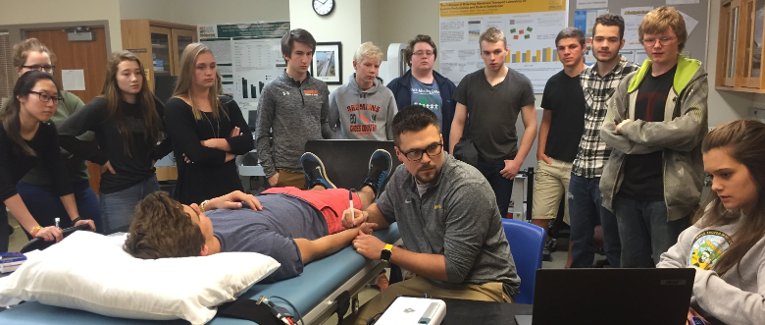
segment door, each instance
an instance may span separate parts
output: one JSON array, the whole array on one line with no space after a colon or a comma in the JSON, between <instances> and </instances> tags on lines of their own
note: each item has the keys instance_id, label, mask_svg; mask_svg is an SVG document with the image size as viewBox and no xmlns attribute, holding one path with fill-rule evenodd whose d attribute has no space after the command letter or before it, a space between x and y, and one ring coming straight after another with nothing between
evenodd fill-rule
<instances>
[{"instance_id":1,"label":"door","mask_svg":"<svg viewBox=\"0 0 765 325\"><path fill-rule=\"evenodd\" d=\"M69 41L66 33L63 28L44 30L25 31L26 38L36 37L56 54L55 70L54 75L57 80L61 82L62 70L82 69L84 73L85 91L65 89L78 96L86 103L99 94L103 85L107 61L107 48L105 36L105 32L103 27L90 27L93 34L93 41Z\"/></svg>"},{"instance_id":2,"label":"door","mask_svg":"<svg viewBox=\"0 0 765 325\"><path fill-rule=\"evenodd\" d=\"M45 44L56 56L54 76L61 85L62 70L83 70L85 90L68 90L64 84L64 89L78 96L87 104L95 96L100 94L105 77L107 60L107 48L104 27L90 27L94 37L92 41L69 41L63 28L25 31L25 38L35 37ZM99 194L100 172L99 166L88 162L89 180L91 186L95 192Z\"/></svg>"}]
</instances>

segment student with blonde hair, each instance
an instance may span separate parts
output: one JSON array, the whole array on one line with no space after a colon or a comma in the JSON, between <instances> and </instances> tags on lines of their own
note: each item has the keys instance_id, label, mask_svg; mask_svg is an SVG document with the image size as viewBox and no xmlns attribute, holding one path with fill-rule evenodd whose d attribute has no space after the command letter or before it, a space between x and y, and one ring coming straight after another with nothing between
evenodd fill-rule
<instances>
[{"instance_id":1,"label":"student with blonde hair","mask_svg":"<svg viewBox=\"0 0 765 325\"><path fill-rule=\"evenodd\" d=\"M101 94L64 122L60 129L62 146L77 156L88 160L101 166L100 195L101 214L103 218L104 233L109 233L126 230L130 223L133 207L144 197L160 188L155 173L154 162L169 153L170 145L164 134L164 128L162 120L163 106L156 98L147 85L144 66L133 53L126 51L112 53L107 65L106 77L102 89ZM95 143L81 141L76 137L90 130L95 133Z\"/></svg>"},{"instance_id":2,"label":"student with blonde hair","mask_svg":"<svg viewBox=\"0 0 765 325\"><path fill-rule=\"evenodd\" d=\"M495 194L500 215L505 216L508 211L514 178L518 173L535 140L537 127L534 92L530 81L525 75L508 67L505 63L509 50L504 32L495 27L490 27L479 36L480 55L485 67L465 76L459 84L454 97L457 102L449 136L450 152L460 159L459 141L471 140L478 154L476 167L489 182ZM520 114L524 127L524 131L520 140L515 126Z\"/></svg>"},{"instance_id":3,"label":"student with blonde hair","mask_svg":"<svg viewBox=\"0 0 765 325\"><path fill-rule=\"evenodd\" d=\"M165 119L171 141L178 170L178 176L174 196L180 202L186 204L197 202L237 190L241 190L242 186L235 162L235 156L245 154L253 149L253 137L238 105L231 97L220 94L219 79L216 60L211 50L203 43L192 43L185 48L181 57L181 68L173 97L167 102Z\"/></svg>"},{"instance_id":4,"label":"student with blonde hair","mask_svg":"<svg viewBox=\"0 0 765 325\"><path fill-rule=\"evenodd\" d=\"M379 70L382 59L382 51L371 42L365 42L359 46L354 55L353 64L355 72L351 75L347 84L340 87L330 94L330 106L329 123L336 131L336 137L350 139L393 140L391 121L397 110L395 99L390 89L385 87L382 80L379 76Z\"/></svg>"},{"instance_id":5,"label":"student with blonde hair","mask_svg":"<svg viewBox=\"0 0 765 325\"><path fill-rule=\"evenodd\" d=\"M708 89L707 74L700 61L681 55L687 36L685 24L681 13L674 8L665 6L654 9L645 16L638 30L640 39L648 56L639 69L621 81L610 101L600 133L601 137L612 150L599 184L603 207L615 213L621 244L621 267L652 267L659 259L659 255L675 243L679 233L689 226L690 217L699 205L704 176L700 149L702 140L707 132L708 118L707 103Z\"/></svg>"}]
</instances>

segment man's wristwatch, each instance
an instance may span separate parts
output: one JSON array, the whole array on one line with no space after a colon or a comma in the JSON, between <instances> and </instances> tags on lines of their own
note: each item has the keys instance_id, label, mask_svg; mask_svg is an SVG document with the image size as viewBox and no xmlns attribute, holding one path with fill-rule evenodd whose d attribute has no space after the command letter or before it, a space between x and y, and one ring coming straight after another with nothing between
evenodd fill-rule
<instances>
[{"instance_id":1,"label":"man's wristwatch","mask_svg":"<svg viewBox=\"0 0 765 325\"><path fill-rule=\"evenodd\" d=\"M392 253L393 245L388 243L389 244L386 244L380 254L380 258L381 260L386 262L390 262L391 255Z\"/></svg>"}]
</instances>

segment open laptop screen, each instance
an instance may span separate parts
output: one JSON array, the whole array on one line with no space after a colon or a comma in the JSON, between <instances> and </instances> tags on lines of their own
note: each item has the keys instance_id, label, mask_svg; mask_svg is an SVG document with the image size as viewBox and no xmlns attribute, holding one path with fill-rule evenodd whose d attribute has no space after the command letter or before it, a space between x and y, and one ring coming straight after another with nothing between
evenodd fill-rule
<instances>
[{"instance_id":1,"label":"open laptop screen","mask_svg":"<svg viewBox=\"0 0 765 325\"><path fill-rule=\"evenodd\" d=\"M695 270L691 268L677 269L541 269L537 271L533 309L532 324L684 324L690 303Z\"/></svg>"}]
</instances>

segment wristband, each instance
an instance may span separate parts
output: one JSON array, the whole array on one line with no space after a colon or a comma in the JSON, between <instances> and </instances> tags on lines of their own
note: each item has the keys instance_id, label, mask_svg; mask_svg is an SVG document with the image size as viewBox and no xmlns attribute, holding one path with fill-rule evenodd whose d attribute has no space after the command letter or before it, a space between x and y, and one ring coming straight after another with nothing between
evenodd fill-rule
<instances>
[{"instance_id":1,"label":"wristband","mask_svg":"<svg viewBox=\"0 0 765 325\"><path fill-rule=\"evenodd\" d=\"M199 205L202 212L206 211L206 207L209 202L209 200L204 200L204 201L199 204L201 205Z\"/></svg>"},{"instance_id":2,"label":"wristband","mask_svg":"<svg viewBox=\"0 0 765 325\"><path fill-rule=\"evenodd\" d=\"M79 221L82 220L81 217L77 216L79 217L75 217L77 218L71 220L72 225L73 225Z\"/></svg>"},{"instance_id":3,"label":"wristband","mask_svg":"<svg viewBox=\"0 0 765 325\"><path fill-rule=\"evenodd\" d=\"M31 229L30 233L34 238L38 232L44 228L38 224Z\"/></svg>"}]
</instances>

